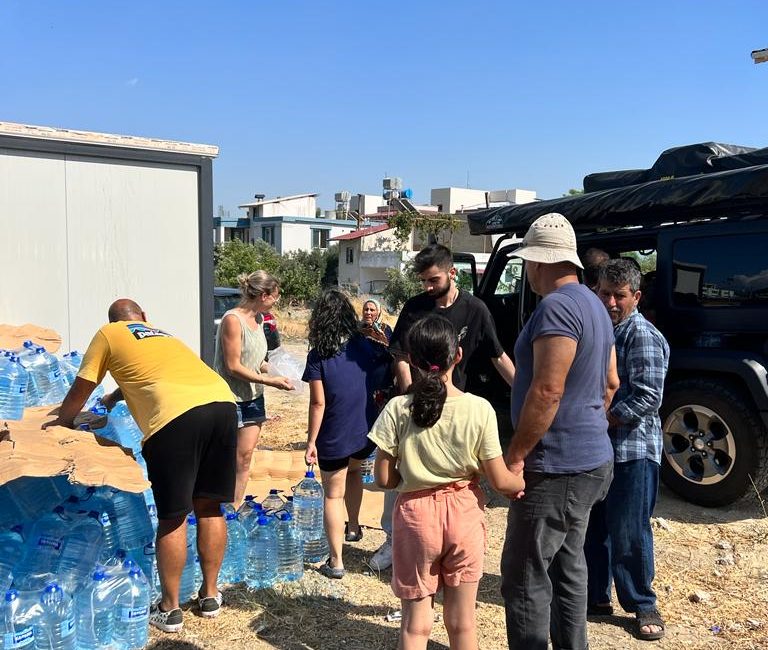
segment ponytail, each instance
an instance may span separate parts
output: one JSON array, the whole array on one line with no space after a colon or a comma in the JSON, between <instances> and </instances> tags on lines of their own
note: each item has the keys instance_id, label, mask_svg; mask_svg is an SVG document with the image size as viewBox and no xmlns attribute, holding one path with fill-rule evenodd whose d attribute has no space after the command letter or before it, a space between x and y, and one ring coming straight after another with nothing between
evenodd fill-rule
<instances>
[{"instance_id":1,"label":"ponytail","mask_svg":"<svg viewBox=\"0 0 768 650\"><path fill-rule=\"evenodd\" d=\"M411 416L417 426L427 428L437 423L441 416L447 395L447 387L442 377L452 365L456 357L458 344L456 332L451 322L441 316L432 314L415 323L408 335L408 347L411 364L421 371L420 377L412 383L409 392L413 397L411 408Z\"/></svg>"}]
</instances>

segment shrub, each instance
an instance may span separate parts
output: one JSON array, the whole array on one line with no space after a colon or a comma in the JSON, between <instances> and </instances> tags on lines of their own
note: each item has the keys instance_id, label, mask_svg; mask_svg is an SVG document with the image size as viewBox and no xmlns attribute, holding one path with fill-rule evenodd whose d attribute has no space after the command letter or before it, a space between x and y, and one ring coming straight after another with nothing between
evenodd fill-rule
<instances>
[{"instance_id":1,"label":"shrub","mask_svg":"<svg viewBox=\"0 0 768 650\"><path fill-rule=\"evenodd\" d=\"M387 269L388 282L382 294L382 299L390 312L397 312L409 298L421 292L421 285L419 279L413 271L412 265L409 261L402 273L397 269Z\"/></svg>"}]
</instances>

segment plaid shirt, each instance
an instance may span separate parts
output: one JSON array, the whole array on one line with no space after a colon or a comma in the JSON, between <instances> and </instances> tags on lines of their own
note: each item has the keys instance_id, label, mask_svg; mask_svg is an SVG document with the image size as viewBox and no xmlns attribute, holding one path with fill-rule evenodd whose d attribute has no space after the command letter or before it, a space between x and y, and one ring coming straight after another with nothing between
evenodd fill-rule
<instances>
[{"instance_id":1,"label":"plaid shirt","mask_svg":"<svg viewBox=\"0 0 768 650\"><path fill-rule=\"evenodd\" d=\"M647 459L661 463L662 437L661 423L658 411L662 401L663 387L669 359L669 347L663 335L636 310L614 328L618 371L620 386L613 399L609 413L621 423L609 430L615 454L615 462L625 462L634 460Z\"/></svg>"}]
</instances>

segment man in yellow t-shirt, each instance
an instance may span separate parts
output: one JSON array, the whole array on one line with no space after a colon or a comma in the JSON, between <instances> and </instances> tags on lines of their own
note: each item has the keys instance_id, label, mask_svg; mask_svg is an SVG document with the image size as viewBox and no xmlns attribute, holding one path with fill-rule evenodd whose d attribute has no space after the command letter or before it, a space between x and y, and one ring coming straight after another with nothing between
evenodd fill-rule
<instances>
[{"instance_id":1,"label":"man in yellow t-shirt","mask_svg":"<svg viewBox=\"0 0 768 650\"><path fill-rule=\"evenodd\" d=\"M120 299L109 307L109 322L96 333L85 354L77 376L60 409L58 420L52 423L70 427L92 392L109 371L119 388L102 400L109 409L123 397L144 435L142 448L157 507L159 521L156 548L162 595L161 601L152 607L149 622L165 632L179 632L183 625L179 599L180 580L186 557L186 515L193 510L197 519L197 537L203 581L198 600L202 617L216 617L222 603L217 581L226 543L226 527L220 511L220 503L232 501L234 495L237 439L237 414L232 394L227 384L190 349L170 334L149 324L141 307L130 299Z\"/></svg>"}]
</instances>

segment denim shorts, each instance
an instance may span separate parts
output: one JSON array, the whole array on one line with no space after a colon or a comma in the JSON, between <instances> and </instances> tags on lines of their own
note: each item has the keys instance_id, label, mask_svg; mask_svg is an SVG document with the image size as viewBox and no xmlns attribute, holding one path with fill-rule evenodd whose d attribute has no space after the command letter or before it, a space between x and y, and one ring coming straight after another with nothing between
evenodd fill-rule
<instances>
[{"instance_id":1,"label":"denim shorts","mask_svg":"<svg viewBox=\"0 0 768 650\"><path fill-rule=\"evenodd\" d=\"M255 399L237 403L238 429L248 426L255 425L259 425L265 422L267 418L266 416L264 396L263 395Z\"/></svg>"}]
</instances>

